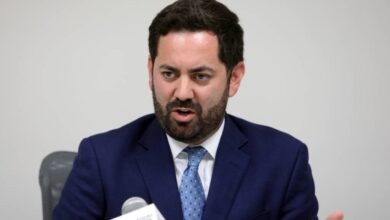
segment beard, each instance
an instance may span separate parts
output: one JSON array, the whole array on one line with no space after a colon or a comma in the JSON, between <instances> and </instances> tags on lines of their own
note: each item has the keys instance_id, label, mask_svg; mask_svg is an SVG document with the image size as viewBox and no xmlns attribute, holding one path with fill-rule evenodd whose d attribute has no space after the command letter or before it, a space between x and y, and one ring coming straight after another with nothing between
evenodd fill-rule
<instances>
[{"instance_id":1,"label":"beard","mask_svg":"<svg viewBox=\"0 0 390 220\"><path fill-rule=\"evenodd\" d=\"M228 99L228 90L229 86L227 85L221 98L217 104L213 106L205 112L201 105L190 100L181 101L177 99L169 103L164 107L158 101L155 93L154 86L152 87L153 101L156 116L161 126L168 135L177 140L189 144L199 144L213 134L220 126L224 117ZM171 117L171 113L173 108L188 108L195 112L195 117L189 122L178 122Z\"/></svg>"}]
</instances>

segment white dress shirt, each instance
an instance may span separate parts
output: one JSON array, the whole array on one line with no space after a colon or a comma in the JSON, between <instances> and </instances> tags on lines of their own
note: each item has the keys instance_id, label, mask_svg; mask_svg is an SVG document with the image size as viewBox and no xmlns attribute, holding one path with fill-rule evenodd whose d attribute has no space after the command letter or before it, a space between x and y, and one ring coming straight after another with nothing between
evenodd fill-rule
<instances>
[{"instance_id":1,"label":"white dress shirt","mask_svg":"<svg viewBox=\"0 0 390 220\"><path fill-rule=\"evenodd\" d=\"M201 146L207 150L207 152L201 161L198 168L198 172L201 180L206 198L207 198L211 180L215 161L216 152L223 132L225 119L220 126L216 132L202 143L195 146ZM178 187L180 188L181 180L184 172L188 165L188 158L187 153L183 151L189 145L185 143L178 141L167 135L168 142L171 150L175 167L175 170Z\"/></svg>"}]
</instances>

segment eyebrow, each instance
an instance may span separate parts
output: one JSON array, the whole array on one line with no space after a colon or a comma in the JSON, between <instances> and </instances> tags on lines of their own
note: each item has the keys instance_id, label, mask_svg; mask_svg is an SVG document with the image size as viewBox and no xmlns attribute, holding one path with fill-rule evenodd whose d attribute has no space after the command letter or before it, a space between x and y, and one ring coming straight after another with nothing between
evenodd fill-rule
<instances>
[{"instance_id":1,"label":"eyebrow","mask_svg":"<svg viewBox=\"0 0 390 220\"><path fill-rule=\"evenodd\" d=\"M180 71L176 68L165 64L163 64L159 66L159 69L162 70L163 69L168 70L174 72L178 72Z\"/></svg>"},{"instance_id":2,"label":"eyebrow","mask_svg":"<svg viewBox=\"0 0 390 220\"><path fill-rule=\"evenodd\" d=\"M207 66L198 66L200 67L195 67L190 69L189 72L191 73L195 73L207 71L213 73L215 73L215 71L214 69ZM179 69L176 68L169 65L163 64L159 66L160 71L161 70L163 69L168 70L174 72L179 72Z\"/></svg>"},{"instance_id":3,"label":"eyebrow","mask_svg":"<svg viewBox=\"0 0 390 220\"><path fill-rule=\"evenodd\" d=\"M207 71L208 72L215 73L215 70L209 67L205 66L200 66L198 67L192 68L188 71L191 73L203 72Z\"/></svg>"}]
</instances>

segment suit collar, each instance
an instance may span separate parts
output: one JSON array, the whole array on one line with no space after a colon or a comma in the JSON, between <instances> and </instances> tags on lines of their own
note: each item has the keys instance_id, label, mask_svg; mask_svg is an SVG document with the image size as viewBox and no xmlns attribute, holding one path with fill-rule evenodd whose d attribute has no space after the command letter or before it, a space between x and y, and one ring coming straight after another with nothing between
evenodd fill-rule
<instances>
[{"instance_id":1,"label":"suit collar","mask_svg":"<svg viewBox=\"0 0 390 220\"><path fill-rule=\"evenodd\" d=\"M182 219L182 213L180 197L177 184L173 159L165 133L160 126L156 119L154 120L144 133L139 142L140 147L137 152L137 162L139 166L145 182L150 194L151 200L155 204L166 219ZM248 165L250 157L239 149L247 143L246 138L237 127L229 115L225 115L225 127L220 142L218 146L212 178L203 216L204 219L226 219L233 203L242 178Z\"/></svg>"},{"instance_id":2,"label":"suit collar","mask_svg":"<svg viewBox=\"0 0 390 220\"><path fill-rule=\"evenodd\" d=\"M203 215L203 219L227 219L230 210L235 198L236 194L249 162L250 156L241 151L240 148L244 146L247 142L246 138L237 127L231 117L227 115L225 119L225 127L218 147L210 188Z\"/></svg>"},{"instance_id":3,"label":"suit collar","mask_svg":"<svg viewBox=\"0 0 390 220\"><path fill-rule=\"evenodd\" d=\"M158 208L162 214L167 219L182 219L182 214L180 198L175 174L175 170L171 152L167 141L165 133L160 126L156 119L154 120L144 133L142 137L139 141L139 145L142 146L137 153L137 162L149 192L151 200Z\"/></svg>"}]
</instances>

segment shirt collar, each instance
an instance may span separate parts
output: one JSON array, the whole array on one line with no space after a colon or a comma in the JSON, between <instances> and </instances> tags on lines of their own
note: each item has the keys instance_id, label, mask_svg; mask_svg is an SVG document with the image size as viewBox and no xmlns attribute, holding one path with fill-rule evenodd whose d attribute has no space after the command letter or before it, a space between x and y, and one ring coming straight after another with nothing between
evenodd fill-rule
<instances>
[{"instance_id":1,"label":"shirt collar","mask_svg":"<svg viewBox=\"0 0 390 220\"><path fill-rule=\"evenodd\" d=\"M224 129L225 120L224 118L220 126L216 132L211 136L199 145L205 148L210 156L214 159L215 159L217 149ZM166 134L173 158L175 158L189 145L187 144L179 141Z\"/></svg>"}]
</instances>

